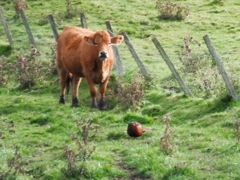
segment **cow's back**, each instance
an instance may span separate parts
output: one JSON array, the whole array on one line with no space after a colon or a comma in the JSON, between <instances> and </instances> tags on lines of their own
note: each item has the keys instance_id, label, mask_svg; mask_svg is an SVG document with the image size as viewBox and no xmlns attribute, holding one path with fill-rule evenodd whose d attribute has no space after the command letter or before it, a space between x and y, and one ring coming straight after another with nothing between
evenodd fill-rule
<instances>
[{"instance_id":1,"label":"cow's back","mask_svg":"<svg viewBox=\"0 0 240 180\"><path fill-rule=\"evenodd\" d=\"M69 26L67 26L59 36L57 47L57 65L58 69L64 68L69 72L78 75L82 76L82 72L84 68L90 64L91 59L95 58L91 56L98 56L96 55L98 54L94 53L94 48L86 43L83 38L85 36L93 36L94 32L87 29L78 28Z\"/></svg>"}]
</instances>

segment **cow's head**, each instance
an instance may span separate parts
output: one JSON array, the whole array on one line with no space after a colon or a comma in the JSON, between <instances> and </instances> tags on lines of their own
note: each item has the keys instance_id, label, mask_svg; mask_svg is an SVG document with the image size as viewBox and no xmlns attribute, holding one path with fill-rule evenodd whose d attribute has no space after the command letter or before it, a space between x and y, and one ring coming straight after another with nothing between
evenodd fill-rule
<instances>
[{"instance_id":1,"label":"cow's head","mask_svg":"<svg viewBox=\"0 0 240 180\"><path fill-rule=\"evenodd\" d=\"M125 38L121 35L119 35L112 37L111 37L107 31L97 31L94 35L93 37L89 36L85 36L84 39L86 42L90 44L95 46L97 48L98 52L98 56L102 61L106 60L109 56L109 49L111 45L119 45L124 39Z\"/></svg>"}]
</instances>

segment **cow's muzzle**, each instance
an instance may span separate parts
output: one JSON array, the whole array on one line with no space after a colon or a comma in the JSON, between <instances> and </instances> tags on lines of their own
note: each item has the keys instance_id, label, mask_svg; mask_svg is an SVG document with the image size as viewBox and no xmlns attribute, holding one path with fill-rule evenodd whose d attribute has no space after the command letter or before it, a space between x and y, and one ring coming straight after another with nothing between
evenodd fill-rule
<instances>
[{"instance_id":1,"label":"cow's muzzle","mask_svg":"<svg viewBox=\"0 0 240 180\"><path fill-rule=\"evenodd\" d=\"M100 60L104 61L105 60L108 58L108 53L109 52L101 51L100 50L99 55Z\"/></svg>"}]
</instances>

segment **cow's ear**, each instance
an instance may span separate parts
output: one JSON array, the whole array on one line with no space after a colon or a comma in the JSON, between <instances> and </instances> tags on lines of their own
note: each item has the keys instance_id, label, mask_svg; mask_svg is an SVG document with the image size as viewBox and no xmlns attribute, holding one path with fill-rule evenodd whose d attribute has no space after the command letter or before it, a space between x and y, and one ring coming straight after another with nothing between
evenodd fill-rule
<instances>
[{"instance_id":1,"label":"cow's ear","mask_svg":"<svg viewBox=\"0 0 240 180\"><path fill-rule=\"evenodd\" d=\"M88 43L92 45L93 45L97 44L94 42L94 38L89 36L84 36L84 40Z\"/></svg>"},{"instance_id":2,"label":"cow's ear","mask_svg":"<svg viewBox=\"0 0 240 180\"><path fill-rule=\"evenodd\" d=\"M121 35L118 35L111 38L111 43L115 45L119 45L124 39L125 38Z\"/></svg>"}]
</instances>

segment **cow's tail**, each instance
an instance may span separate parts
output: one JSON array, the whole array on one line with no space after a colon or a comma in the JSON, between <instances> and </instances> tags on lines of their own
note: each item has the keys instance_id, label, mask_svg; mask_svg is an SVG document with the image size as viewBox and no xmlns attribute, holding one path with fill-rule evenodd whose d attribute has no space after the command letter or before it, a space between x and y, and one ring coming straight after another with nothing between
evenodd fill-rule
<instances>
[{"instance_id":1,"label":"cow's tail","mask_svg":"<svg viewBox=\"0 0 240 180\"><path fill-rule=\"evenodd\" d=\"M68 95L69 93L72 82L72 75L69 73L68 73L66 81L66 91Z\"/></svg>"}]
</instances>

